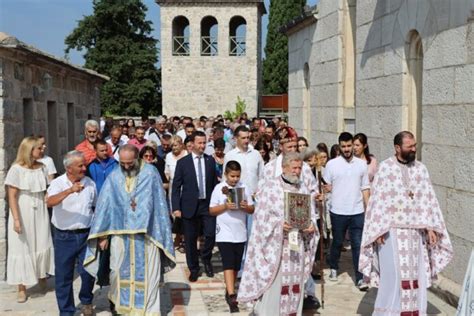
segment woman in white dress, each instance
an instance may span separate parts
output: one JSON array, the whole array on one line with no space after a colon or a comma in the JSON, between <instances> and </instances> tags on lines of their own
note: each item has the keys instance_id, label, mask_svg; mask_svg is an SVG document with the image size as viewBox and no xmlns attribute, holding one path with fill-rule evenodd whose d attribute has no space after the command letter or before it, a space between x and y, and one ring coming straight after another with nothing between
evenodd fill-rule
<instances>
[{"instance_id":1,"label":"woman in white dress","mask_svg":"<svg viewBox=\"0 0 474 316\"><path fill-rule=\"evenodd\" d=\"M26 286L33 286L39 282L42 288L46 290L46 280L47 274L54 275L54 259L53 246L50 229L49 217L45 201L45 193L48 181L47 168L41 163L36 161L42 157L43 146L36 137L25 137L19 147L16 160L8 172L5 181L8 188L8 202L11 213L8 225L8 241L7 274L7 283L11 285L18 285L18 302L23 303L27 300Z\"/></svg>"},{"instance_id":2,"label":"woman in white dress","mask_svg":"<svg viewBox=\"0 0 474 316\"><path fill-rule=\"evenodd\" d=\"M177 161L188 154L184 147L182 138L177 135L173 135L170 140L170 144L172 151L166 155L165 166L165 174L169 180L169 202L171 207L172 186ZM175 218L173 224L173 231L176 235L174 243L180 252L184 253L184 246L182 243L182 226L180 218Z\"/></svg>"}]
</instances>

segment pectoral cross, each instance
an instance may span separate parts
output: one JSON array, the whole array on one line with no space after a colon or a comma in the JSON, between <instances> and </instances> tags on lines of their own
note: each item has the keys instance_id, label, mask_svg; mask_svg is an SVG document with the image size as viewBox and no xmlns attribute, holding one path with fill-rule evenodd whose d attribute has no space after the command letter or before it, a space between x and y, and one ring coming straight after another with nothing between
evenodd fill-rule
<instances>
[{"instance_id":1,"label":"pectoral cross","mask_svg":"<svg viewBox=\"0 0 474 316\"><path fill-rule=\"evenodd\" d=\"M136 205L137 205L134 198L132 198L131 201L130 205L132 209L132 211L135 211Z\"/></svg>"},{"instance_id":2,"label":"pectoral cross","mask_svg":"<svg viewBox=\"0 0 474 316\"><path fill-rule=\"evenodd\" d=\"M414 196L414 194L411 190L408 192L408 196L413 200Z\"/></svg>"}]
</instances>

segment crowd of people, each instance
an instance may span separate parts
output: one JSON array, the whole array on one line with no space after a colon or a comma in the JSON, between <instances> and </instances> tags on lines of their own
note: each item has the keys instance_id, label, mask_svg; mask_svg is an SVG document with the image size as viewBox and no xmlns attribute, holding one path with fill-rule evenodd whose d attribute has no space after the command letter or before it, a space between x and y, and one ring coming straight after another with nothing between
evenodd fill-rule
<instances>
[{"instance_id":1,"label":"crowd of people","mask_svg":"<svg viewBox=\"0 0 474 316\"><path fill-rule=\"evenodd\" d=\"M39 135L26 137L19 146L17 157L6 177L10 215L8 231L8 260L7 283L18 286L18 303L27 301L27 287L38 284L46 290L46 279L53 274L59 315L74 315L76 310L73 289L74 270L81 276L80 298L83 315L93 315L93 284L109 285L110 308L114 313L140 315L160 313L160 288L164 274L175 267L175 250L185 253L190 282L195 282L202 276L201 263L206 277L214 277L213 257L217 248L221 258L225 282L225 299L231 313L239 311L239 303L251 303L255 315L300 315L304 309L317 309L321 306L315 294L316 280L323 278L321 266L329 266L329 281L337 281L341 251L351 250L355 287L364 292L372 285L379 288L374 310L375 315L420 315L426 312L426 290L432 279L451 261L452 249L440 209L426 169L416 158L416 140L410 132L401 132L394 137L394 156L379 163L370 152L367 135L342 132L336 144L311 144L280 118L249 118L245 114L233 120L222 117L161 117L156 118L87 120L84 127L84 140L63 157L64 174L58 176L53 160L47 156L45 138ZM288 192L308 197L310 216L306 226L298 229L290 224L286 196Z\"/></svg>"}]
</instances>

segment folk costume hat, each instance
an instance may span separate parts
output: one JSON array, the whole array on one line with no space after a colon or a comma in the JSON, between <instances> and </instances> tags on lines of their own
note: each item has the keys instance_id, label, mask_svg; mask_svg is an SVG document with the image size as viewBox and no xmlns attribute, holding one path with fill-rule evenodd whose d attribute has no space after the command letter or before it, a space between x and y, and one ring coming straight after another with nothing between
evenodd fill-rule
<instances>
[{"instance_id":1,"label":"folk costume hat","mask_svg":"<svg viewBox=\"0 0 474 316\"><path fill-rule=\"evenodd\" d=\"M278 140L280 144L283 144L292 141L297 141L298 136L296 131L291 127L287 126L284 127L280 128L279 128L276 133L276 139Z\"/></svg>"}]
</instances>

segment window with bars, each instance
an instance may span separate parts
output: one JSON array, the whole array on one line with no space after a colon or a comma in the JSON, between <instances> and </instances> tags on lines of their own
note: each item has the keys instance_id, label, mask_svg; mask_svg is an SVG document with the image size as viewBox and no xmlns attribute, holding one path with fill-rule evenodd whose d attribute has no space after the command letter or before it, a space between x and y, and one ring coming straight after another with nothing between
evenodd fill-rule
<instances>
[{"instance_id":1,"label":"window with bars","mask_svg":"<svg viewBox=\"0 0 474 316\"><path fill-rule=\"evenodd\" d=\"M239 16L235 16L231 18L229 25L229 45L230 43L229 52L229 56L246 56L246 33L247 29L246 21L243 17Z\"/></svg>"},{"instance_id":2,"label":"window with bars","mask_svg":"<svg viewBox=\"0 0 474 316\"><path fill-rule=\"evenodd\" d=\"M218 55L218 23L216 18L211 16L207 16L202 19L201 24L201 56L214 56Z\"/></svg>"},{"instance_id":3,"label":"window with bars","mask_svg":"<svg viewBox=\"0 0 474 316\"><path fill-rule=\"evenodd\" d=\"M190 32L189 21L186 17L182 16L178 16L174 18L172 25L172 52L173 56L190 56L190 38L189 34Z\"/></svg>"}]
</instances>

